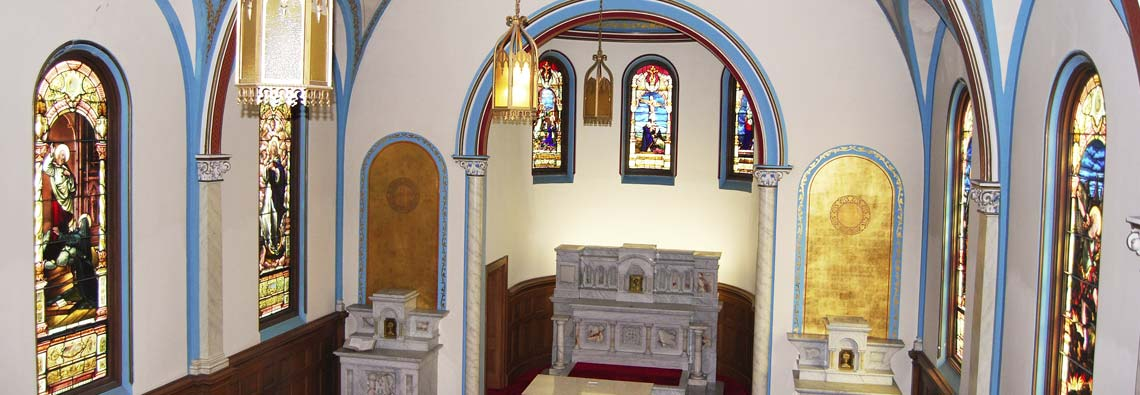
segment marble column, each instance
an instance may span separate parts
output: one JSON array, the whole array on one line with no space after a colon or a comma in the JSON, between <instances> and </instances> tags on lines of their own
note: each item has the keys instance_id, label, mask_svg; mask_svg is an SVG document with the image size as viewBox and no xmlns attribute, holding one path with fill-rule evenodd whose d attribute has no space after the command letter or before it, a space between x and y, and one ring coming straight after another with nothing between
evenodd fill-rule
<instances>
[{"instance_id":1,"label":"marble column","mask_svg":"<svg viewBox=\"0 0 1140 395\"><path fill-rule=\"evenodd\" d=\"M554 370L560 370L565 368L565 325L570 316L563 315L555 315L553 318L555 325L555 335L556 353L552 367Z\"/></svg>"},{"instance_id":2,"label":"marble column","mask_svg":"<svg viewBox=\"0 0 1140 395\"><path fill-rule=\"evenodd\" d=\"M778 182L792 169L788 166L758 166L754 173L754 178L759 191L758 234L756 265L756 279L754 297L754 328L752 370L752 395L768 395L770 367L770 350L772 338L772 290L774 255L775 214Z\"/></svg>"},{"instance_id":3,"label":"marble column","mask_svg":"<svg viewBox=\"0 0 1140 395\"><path fill-rule=\"evenodd\" d=\"M222 224L221 181L230 168L229 155L197 155L197 170L199 185L199 288L198 308L199 316L198 340L200 345L198 358L190 362L190 375L202 375L216 372L228 366L228 360L223 349L223 321Z\"/></svg>"},{"instance_id":4,"label":"marble column","mask_svg":"<svg viewBox=\"0 0 1140 395\"><path fill-rule=\"evenodd\" d=\"M704 332L708 329L705 326L693 325L691 327L694 346L692 369L690 373L690 384L705 384L704 380L706 376L703 370L703 354Z\"/></svg>"},{"instance_id":5,"label":"marble column","mask_svg":"<svg viewBox=\"0 0 1140 395\"><path fill-rule=\"evenodd\" d=\"M973 254L973 259L967 259L966 288L967 292L966 347L960 386L961 392L980 395L989 394L991 377L993 370L991 359L993 348L996 301L998 248L999 238L1000 184L993 182L974 180L969 196L971 205L975 208L979 215L971 219L968 251Z\"/></svg>"},{"instance_id":6,"label":"marble column","mask_svg":"<svg viewBox=\"0 0 1140 395\"><path fill-rule=\"evenodd\" d=\"M485 226L486 172L488 164L486 156L454 156L455 161L466 171L466 240L465 253L466 269L465 286L466 290L465 297L464 387L463 393L469 395L477 395L482 393L484 388L484 349L485 303Z\"/></svg>"}]
</instances>

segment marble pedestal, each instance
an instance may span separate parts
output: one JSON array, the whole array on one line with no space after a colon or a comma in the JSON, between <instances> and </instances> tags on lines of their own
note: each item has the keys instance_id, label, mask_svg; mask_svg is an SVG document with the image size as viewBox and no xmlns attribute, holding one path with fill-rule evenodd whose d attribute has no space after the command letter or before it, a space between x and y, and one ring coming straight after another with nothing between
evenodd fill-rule
<instances>
[{"instance_id":1,"label":"marble pedestal","mask_svg":"<svg viewBox=\"0 0 1140 395\"><path fill-rule=\"evenodd\" d=\"M346 344L334 353L340 358L341 372L341 393L347 395L402 395L436 394L438 350L442 347L438 342L438 326L446 311L414 309L419 291L395 289L387 289L370 296L371 306L358 304L347 307L349 316L346 322Z\"/></svg>"}]
</instances>

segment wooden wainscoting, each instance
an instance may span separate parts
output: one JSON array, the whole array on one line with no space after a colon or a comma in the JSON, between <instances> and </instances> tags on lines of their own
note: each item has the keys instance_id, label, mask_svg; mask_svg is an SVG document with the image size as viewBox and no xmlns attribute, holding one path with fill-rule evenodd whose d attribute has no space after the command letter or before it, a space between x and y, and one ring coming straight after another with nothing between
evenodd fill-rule
<instances>
[{"instance_id":1,"label":"wooden wainscoting","mask_svg":"<svg viewBox=\"0 0 1140 395\"><path fill-rule=\"evenodd\" d=\"M229 358L229 367L210 375L187 376L151 391L147 394L163 395L167 394L192 395L299 394L335 394L339 392L339 362L333 353L344 341L344 331L345 313L335 312L235 354Z\"/></svg>"},{"instance_id":2,"label":"wooden wainscoting","mask_svg":"<svg viewBox=\"0 0 1140 395\"><path fill-rule=\"evenodd\" d=\"M550 299L553 294L555 286L555 276L545 276L528 280L515 285L508 290L508 345L507 372L508 380L513 380L517 377L533 369L549 366L551 362L553 334L553 324L551 320L553 313L553 306Z\"/></svg>"},{"instance_id":3,"label":"wooden wainscoting","mask_svg":"<svg viewBox=\"0 0 1140 395\"><path fill-rule=\"evenodd\" d=\"M912 360L913 371L912 376L912 394L917 395L954 395L953 389L924 352L920 351L912 350L907 353Z\"/></svg>"},{"instance_id":4,"label":"wooden wainscoting","mask_svg":"<svg viewBox=\"0 0 1140 395\"><path fill-rule=\"evenodd\" d=\"M718 319L717 370L718 374L730 378L748 388L752 378L752 364L754 317L754 298L753 294L743 289L719 282L718 287L719 291L718 299L723 303Z\"/></svg>"}]
</instances>

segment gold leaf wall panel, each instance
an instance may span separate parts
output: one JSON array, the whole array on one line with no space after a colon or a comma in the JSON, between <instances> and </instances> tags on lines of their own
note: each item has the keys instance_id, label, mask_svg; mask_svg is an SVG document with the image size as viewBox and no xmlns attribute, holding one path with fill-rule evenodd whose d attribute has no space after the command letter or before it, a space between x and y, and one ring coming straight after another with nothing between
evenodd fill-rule
<instances>
[{"instance_id":1,"label":"gold leaf wall panel","mask_svg":"<svg viewBox=\"0 0 1140 395\"><path fill-rule=\"evenodd\" d=\"M382 149L376 156L370 166L368 175L367 262L366 295L371 295L380 289L391 288L417 289L420 293L416 307L433 310L437 308L439 236L439 175L437 166L431 155L418 145L408 142L396 142Z\"/></svg>"},{"instance_id":2,"label":"gold leaf wall panel","mask_svg":"<svg viewBox=\"0 0 1140 395\"><path fill-rule=\"evenodd\" d=\"M894 219L894 186L882 168L871 160L858 156L849 155L836 157L823 165L812 179L808 192L808 221L805 252L804 311L804 333L827 333L823 318L834 315L862 316L869 321L872 337L887 338L889 329L891 266Z\"/></svg>"}]
</instances>

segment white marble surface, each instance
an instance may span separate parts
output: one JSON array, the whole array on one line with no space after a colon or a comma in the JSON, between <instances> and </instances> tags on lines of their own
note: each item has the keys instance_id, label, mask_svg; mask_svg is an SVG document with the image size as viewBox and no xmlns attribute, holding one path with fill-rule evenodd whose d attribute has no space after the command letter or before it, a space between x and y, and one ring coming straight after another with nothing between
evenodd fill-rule
<instances>
[{"instance_id":1,"label":"white marble surface","mask_svg":"<svg viewBox=\"0 0 1140 395\"><path fill-rule=\"evenodd\" d=\"M486 211L485 201L486 197L486 160L481 160L482 164L465 159L457 161L467 170L467 237L466 252L467 272L466 283L465 350L464 393L468 395L479 395L484 387L483 380L483 349L482 345L483 333L485 269L485 231L484 227Z\"/></svg>"},{"instance_id":2,"label":"white marble surface","mask_svg":"<svg viewBox=\"0 0 1140 395\"><path fill-rule=\"evenodd\" d=\"M787 171L770 171L758 170L756 174L759 195L757 257L756 266L756 278L754 294L754 324L752 378L752 395L767 395L770 366L769 354L772 336L771 320L772 316L772 282L774 251L775 209L778 182Z\"/></svg>"},{"instance_id":3,"label":"white marble surface","mask_svg":"<svg viewBox=\"0 0 1140 395\"><path fill-rule=\"evenodd\" d=\"M199 182L199 219L199 279L199 358L191 361L190 374L209 374L220 370L229 364L223 348L223 301L222 254L223 250L222 227L221 182L220 174L217 179Z\"/></svg>"},{"instance_id":4,"label":"white marble surface","mask_svg":"<svg viewBox=\"0 0 1140 395\"><path fill-rule=\"evenodd\" d=\"M558 376L538 375L522 393L526 395L651 395L653 385L648 383L642 383L581 378Z\"/></svg>"},{"instance_id":5,"label":"white marble surface","mask_svg":"<svg viewBox=\"0 0 1140 395\"><path fill-rule=\"evenodd\" d=\"M963 393L982 395L989 394L992 371L991 354L993 350L996 292L999 227L997 211L979 207L977 216L971 219L976 223L976 235L970 235L972 259L968 258L966 287L967 291L966 346L960 385Z\"/></svg>"}]
</instances>

